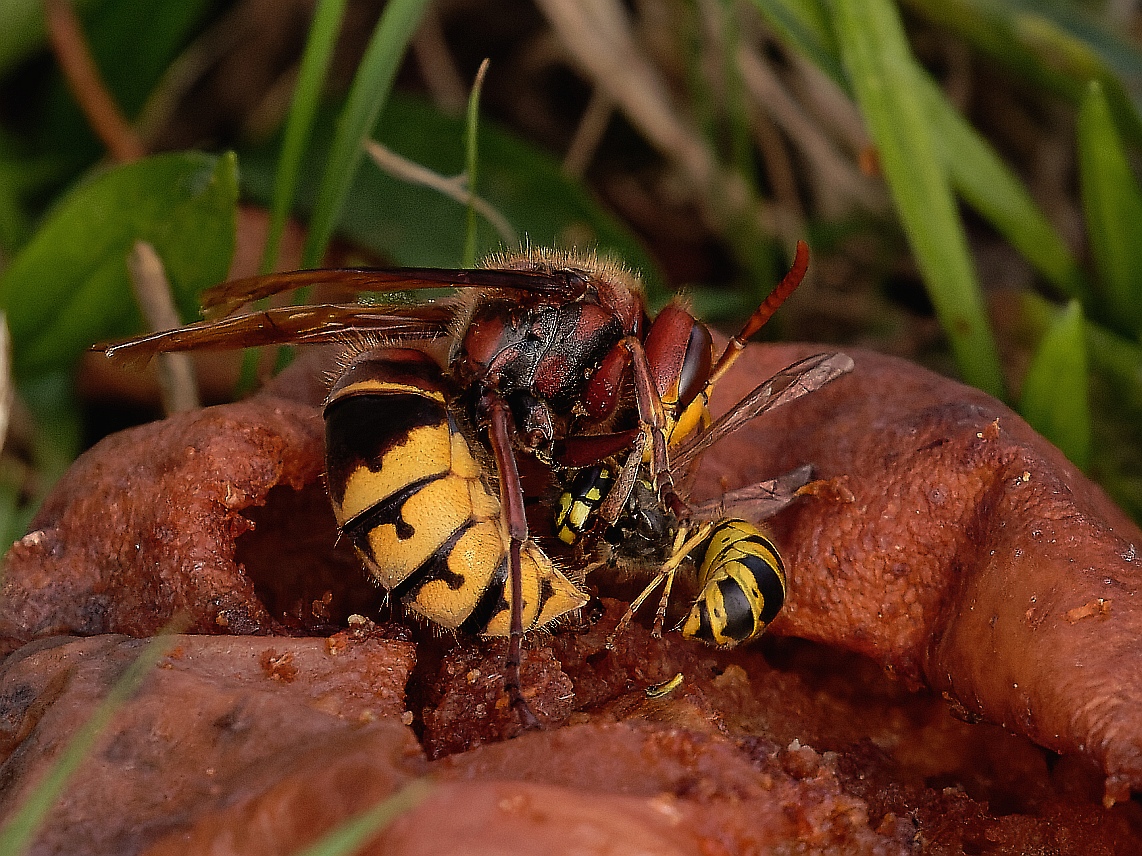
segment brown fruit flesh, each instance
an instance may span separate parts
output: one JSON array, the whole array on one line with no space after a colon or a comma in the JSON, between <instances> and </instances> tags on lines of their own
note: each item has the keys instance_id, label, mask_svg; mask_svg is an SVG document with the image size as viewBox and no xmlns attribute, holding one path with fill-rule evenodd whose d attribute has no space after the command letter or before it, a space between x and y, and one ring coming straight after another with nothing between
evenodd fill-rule
<instances>
[{"instance_id":1,"label":"brown fruit flesh","mask_svg":"<svg viewBox=\"0 0 1142 856\"><path fill-rule=\"evenodd\" d=\"M748 426L709 452L695 490L713 493L811 462L828 483L771 522L791 575L788 605L772 630L826 642L828 647L772 638L726 654L632 626L611 653L602 645L624 607L607 599L578 626L529 640L523 687L548 730L499 743L519 730L502 690L503 643L444 637L413 625L414 649L399 623L325 638L284 638L281 634L323 633L376 596L363 577L328 556L331 512L320 503L321 423L312 407L265 397L131 430L103 443L77 464L6 561L0 623L13 654L0 666L5 781L0 816L10 813L138 648L111 632L148 635L182 611L198 633L276 633L261 639L187 637L126 709L48 819L40 844L87 852L287 852L415 777L433 771L439 783L426 802L397 821L369 852L428 852L439 842L463 840L469 848L582 846L581 839L674 852L741 852L781 844L815 852L957 852L1135 852L1142 840L1142 817L1134 800L1104 810L1101 769L1113 798L1138 785L1139 616L1130 596L1138 577L1127 552L1142 536L1106 498L1009 410L979 393L893 359L859 352L855 373ZM719 391L723 404L811 349L776 346L750 349ZM981 715L1066 755L1061 760L994 726L959 723L940 697L886 679L877 665L840 649L865 655L915 685L945 693L960 716ZM644 689L681 671L684 684L664 699L647 699ZM40 639L55 632L94 636L74 641ZM138 778L153 767L160 788Z\"/></svg>"}]
</instances>

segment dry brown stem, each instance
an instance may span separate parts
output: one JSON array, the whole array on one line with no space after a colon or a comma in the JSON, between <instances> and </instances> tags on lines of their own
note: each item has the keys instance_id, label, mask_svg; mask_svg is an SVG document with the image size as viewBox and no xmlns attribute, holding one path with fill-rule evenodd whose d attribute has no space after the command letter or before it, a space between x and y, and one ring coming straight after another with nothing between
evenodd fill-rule
<instances>
[{"instance_id":1,"label":"dry brown stem","mask_svg":"<svg viewBox=\"0 0 1142 856\"><path fill-rule=\"evenodd\" d=\"M145 148L127 121L105 84L91 54L74 10L68 0L45 0L45 12L49 39L69 87L93 130L107 148L112 157L119 162L128 162L140 159L146 154Z\"/></svg>"},{"instance_id":2,"label":"dry brown stem","mask_svg":"<svg viewBox=\"0 0 1142 856\"><path fill-rule=\"evenodd\" d=\"M143 241L137 241L128 257L128 269L134 293L148 329L154 331L165 330L180 326L181 321L174 303L170 284L161 259L152 245ZM166 414L192 410L201 406L193 365L189 354L161 354L157 361L161 397Z\"/></svg>"}]
</instances>

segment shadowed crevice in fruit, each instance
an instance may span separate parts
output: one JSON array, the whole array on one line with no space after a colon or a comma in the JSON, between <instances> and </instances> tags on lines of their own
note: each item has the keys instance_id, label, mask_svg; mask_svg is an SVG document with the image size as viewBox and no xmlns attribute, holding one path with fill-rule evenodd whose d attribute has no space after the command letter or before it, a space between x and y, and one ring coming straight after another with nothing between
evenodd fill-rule
<instances>
[{"instance_id":1,"label":"shadowed crevice in fruit","mask_svg":"<svg viewBox=\"0 0 1142 856\"><path fill-rule=\"evenodd\" d=\"M347 538L340 538L322 479L318 479L298 490L283 485L272 488L267 495L265 505L247 508L244 513L255 526L236 539L235 560L253 583L257 595L271 616L294 630L317 634L345 627L349 615L378 616L384 600L384 592L371 581Z\"/></svg>"},{"instance_id":2,"label":"shadowed crevice in fruit","mask_svg":"<svg viewBox=\"0 0 1142 856\"><path fill-rule=\"evenodd\" d=\"M265 503L277 485L293 490L320 483L323 454L323 424L313 408L276 398L260 397L243 402L186 413L110 436L81 456L48 496L26 535L6 554L0 601L0 636L22 641L55 633L153 635L179 616L193 633L268 633L281 627L256 594L253 581L236 562L236 541L251 528L252 509ZM281 538L283 556L289 554L290 535ZM309 521L292 524L307 529Z\"/></svg>"}]
</instances>

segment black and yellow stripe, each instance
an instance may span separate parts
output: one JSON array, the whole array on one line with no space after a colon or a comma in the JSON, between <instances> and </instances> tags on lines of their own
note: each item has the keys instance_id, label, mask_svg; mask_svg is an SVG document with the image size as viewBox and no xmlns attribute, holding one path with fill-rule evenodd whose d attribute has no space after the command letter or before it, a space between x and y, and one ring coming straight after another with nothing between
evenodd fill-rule
<instances>
[{"instance_id":1,"label":"black and yellow stripe","mask_svg":"<svg viewBox=\"0 0 1142 856\"><path fill-rule=\"evenodd\" d=\"M784 604L786 589L786 576L784 564L774 544L755 526L743 520L730 518L720 521L692 555L699 564L698 581L701 592L681 628L682 636L722 647L732 647L759 636L776 616Z\"/></svg>"},{"instance_id":2,"label":"black and yellow stripe","mask_svg":"<svg viewBox=\"0 0 1142 856\"><path fill-rule=\"evenodd\" d=\"M557 537L566 544L574 544L578 539L593 523L593 515L608 493L614 481L614 475L606 465L599 464L578 471L571 483L560 496L555 516L555 529Z\"/></svg>"},{"instance_id":3,"label":"black and yellow stripe","mask_svg":"<svg viewBox=\"0 0 1142 856\"><path fill-rule=\"evenodd\" d=\"M360 354L337 381L325 405L328 486L337 524L356 549L375 580L411 610L448 629L461 628L486 635L505 636L510 633L509 536L501 518L499 497L447 405L447 382L439 366L419 350L384 349ZM543 626L586 603L587 596L559 570L533 541L526 541L521 549L523 626L527 630Z\"/></svg>"}]
</instances>

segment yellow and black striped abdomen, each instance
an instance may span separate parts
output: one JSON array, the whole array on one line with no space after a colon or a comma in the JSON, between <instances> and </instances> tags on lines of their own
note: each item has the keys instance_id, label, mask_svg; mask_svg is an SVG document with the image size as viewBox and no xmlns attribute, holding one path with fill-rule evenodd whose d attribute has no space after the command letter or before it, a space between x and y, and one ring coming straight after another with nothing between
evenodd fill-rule
<instances>
[{"instance_id":1,"label":"yellow and black striped abdomen","mask_svg":"<svg viewBox=\"0 0 1142 856\"><path fill-rule=\"evenodd\" d=\"M559 498L554 520L557 537L566 544L574 544L578 539L594 522L593 515L606 497L614 481L614 476L605 464L598 464L580 470Z\"/></svg>"},{"instance_id":2,"label":"yellow and black striped abdomen","mask_svg":"<svg viewBox=\"0 0 1142 856\"><path fill-rule=\"evenodd\" d=\"M698 578L700 593L682 627L682 636L722 647L731 647L759 636L776 616L784 604L786 588L786 576L783 562L774 544L755 526L743 520L727 519L718 523L695 557L700 563Z\"/></svg>"},{"instance_id":3,"label":"yellow and black striped abdomen","mask_svg":"<svg viewBox=\"0 0 1142 856\"><path fill-rule=\"evenodd\" d=\"M508 635L510 628L509 537L501 521L499 497L447 407L445 378L436 363L420 351L387 349L361 353L335 384L325 408L327 479L336 520L344 536L349 538L376 581L410 609L443 627L493 635ZM539 627L586 603L586 596L554 566L538 546L528 540L521 551L524 630Z\"/></svg>"}]
</instances>

